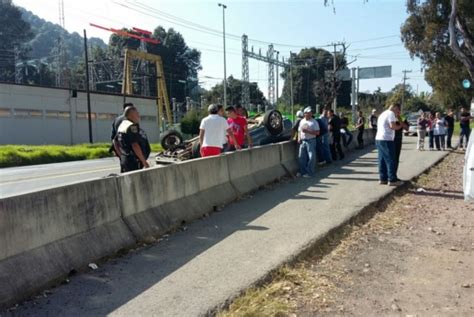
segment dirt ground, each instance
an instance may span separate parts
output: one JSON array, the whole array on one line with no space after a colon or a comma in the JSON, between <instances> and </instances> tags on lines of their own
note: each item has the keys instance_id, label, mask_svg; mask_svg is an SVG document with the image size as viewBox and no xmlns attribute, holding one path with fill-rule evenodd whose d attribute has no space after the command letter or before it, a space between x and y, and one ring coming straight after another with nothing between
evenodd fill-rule
<instances>
[{"instance_id":1,"label":"dirt ground","mask_svg":"<svg viewBox=\"0 0 474 317\"><path fill-rule=\"evenodd\" d=\"M251 289L231 304L228 310L218 315L223 316L329 316L342 315L377 316L474 316L474 203L464 202L462 192L462 167L464 163L463 152L453 152L439 164L394 197L365 224L347 226L339 237L327 243L326 251L322 250L290 267L281 268L270 282L258 288Z\"/></svg>"}]
</instances>

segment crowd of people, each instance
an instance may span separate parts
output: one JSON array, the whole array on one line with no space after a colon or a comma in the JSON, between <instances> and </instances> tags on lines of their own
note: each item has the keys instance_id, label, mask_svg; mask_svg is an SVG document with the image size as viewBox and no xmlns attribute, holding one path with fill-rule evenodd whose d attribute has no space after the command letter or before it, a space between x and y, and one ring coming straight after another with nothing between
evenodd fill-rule
<instances>
[{"instance_id":1,"label":"crowd of people","mask_svg":"<svg viewBox=\"0 0 474 317\"><path fill-rule=\"evenodd\" d=\"M417 121L417 149L421 151L425 151L425 139L428 135L428 148L430 151L435 150L441 151L453 149L452 143L452 139L455 127L455 118L453 109L449 109L444 118L440 112L432 113L421 113ZM459 146L461 150L468 144L471 131L470 125L471 117L469 112L465 108L461 108L459 124L460 132Z\"/></svg>"},{"instance_id":2,"label":"crowd of people","mask_svg":"<svg viewBox=\"0 0 474 317\"><path fill-rule=\"evenodd\" d=\"M292 139L297 140L299 169L297 177L314 177L316 165L326 165L345 158L343 147L348 148L353 140L353 135L349 128L349 120L342 112L339 116L331 108L323 108L316 117L310 106L296 113L297 119L294 124ZM201 157L208 157L252 146L252 139L248 129L247 114L242 106L230 106L225 109L222 105L211 104L208 108L208 115L200 123L199 135L200 153ZM402 184L397 175L404 131L409 131L409 124L406 119L402 118L400 104L394 103L378 116L375 108L368 118L368 127L372 132L378 152L379 178L381 184L396 186ZM139 126L140 115L137 109L132 103L124 103L123 114L117 117L112 124L112 150L120 160L121 172L127 172L149 167L147 160L152 150L145 132ZM444 118L440 113L421 113L417 121L417 149L421 151L425 150L425 138L428 137L429 150L439 150L452 149L452 140L455 124L454 110L450 109ZM471 131L470 125L471 117L466 108L460 110L460 148L467 147ZM364 134L366 122L363 112L359 110L355 124L357 136L358 149L364 148Z\"/></svg>"}]
</instances>

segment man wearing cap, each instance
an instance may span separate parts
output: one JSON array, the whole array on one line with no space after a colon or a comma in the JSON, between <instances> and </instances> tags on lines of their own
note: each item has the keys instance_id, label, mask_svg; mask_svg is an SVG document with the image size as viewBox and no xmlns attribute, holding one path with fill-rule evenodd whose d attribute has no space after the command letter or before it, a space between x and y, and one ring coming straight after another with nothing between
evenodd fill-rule
<instances>
[{"instance_id":1,"label":"man wearing cap","mask_svg":"<svg viewBox=\"0 0 474 317\"><path fill-rule=\"evenodd\" d=\"M313 119L312 115L312 111L310 107L304 108L304 118L300 122L299 126L298 143L300 144L298 157L299 161L299 171L297 176L309 177L313 177L315 173L316 153L316 138L319 134L320 130L319 126L316 120Z\"/></svg>"},{"instance_id":2,"label":"man wearing cap","mask_svg":"<svg viewBox=\"0 0 474 317\"><path fill-rule=\"evenodd\" d=\"M233 132L225 118L224 118L218 114L219 110L218 106L212 103L208 108L209 115L202 120L200 126L199 141L200 139L200 151L201 157L205 157L218 155L222 153L223 146L226 142L226 134L231 139L236 149L241 149L241 148L236 139Z\"/></svg>"}]
</instances>

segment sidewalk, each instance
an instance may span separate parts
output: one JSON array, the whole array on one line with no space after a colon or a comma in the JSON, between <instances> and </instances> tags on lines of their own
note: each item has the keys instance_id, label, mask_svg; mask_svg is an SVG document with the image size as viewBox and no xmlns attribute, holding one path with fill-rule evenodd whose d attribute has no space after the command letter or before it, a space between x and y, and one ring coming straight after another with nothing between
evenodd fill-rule
<instances>
[{"instance_id":1,"label":"sidewalk","mask_svg":"<svg viewBox=\"0 0 474 317\"><path fill-rule=\"evenodd\" d=\"M194 316L203 314L228 300L267 275L270 271L293 258L332 229L340 225L358 213L361 209L391 192L393 188L378 184L376 151L357 152L348 157L343 166L338 164L318 170L317 178L292 180L258 192L251 197L236 202L207 218L193 223L185 230L172 235L153 246L130 253L120 258L111 260L97 270L72 277L70 283L54 289L47 297L26 303L17 308L14 313L20 315L89 316L93 315L136 316ZM415 138L405 138L399 177L405 179L415 177L444 156L447 152L415 152Z\"/></svg>"}]
</instances>

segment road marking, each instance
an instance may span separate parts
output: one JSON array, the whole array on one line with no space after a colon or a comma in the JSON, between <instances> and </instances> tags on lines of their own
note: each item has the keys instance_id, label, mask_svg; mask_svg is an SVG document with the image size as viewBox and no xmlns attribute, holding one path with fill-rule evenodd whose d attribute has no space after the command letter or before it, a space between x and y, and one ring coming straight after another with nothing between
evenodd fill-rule
<instances>
[{"instance_id":1,"label":"road marking","mask_svg":"<svg viewBox=\"0 0 474 317\"><path fill-rule=\"evenodd\" d=\"M0 182L0 185L8 184L21 183L28 182L33 180L46 179L51 179L64 177L80 175L85 174L89 174L95 172L101 171L114 170L119 171L118 167L113 167L115 168L101 168L93 169L85 171L78 172L65 174L54 174L50 175L33 177L25 179L15 180L3 182Z\"/></svg>"}]
</instances>

